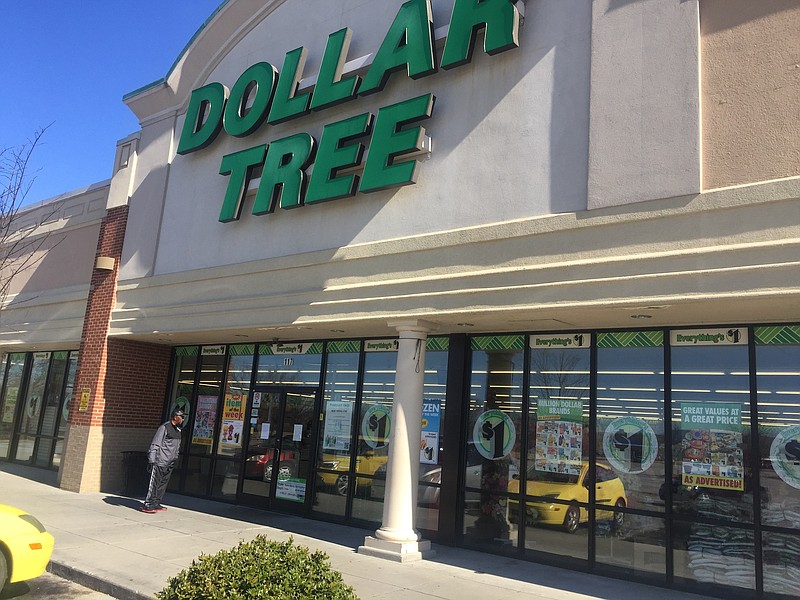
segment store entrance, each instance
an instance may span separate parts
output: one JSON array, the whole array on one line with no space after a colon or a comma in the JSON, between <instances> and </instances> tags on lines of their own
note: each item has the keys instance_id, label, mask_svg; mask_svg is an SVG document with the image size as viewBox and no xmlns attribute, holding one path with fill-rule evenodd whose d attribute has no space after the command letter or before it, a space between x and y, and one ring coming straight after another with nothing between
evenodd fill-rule
<instances>
[{"instance_id":1,"label":"store entrance","mask_svg":"<svg viewBox=\"0 0 800 600\"><path fill-rule=\"evenodd\" d=\"M245 448L245 462L241 501L252 506L278 508L292 512L304 512L310 503L311 480L317 417L319 413L317 390L267 386L255 386L247 411L249 425L246 429Z\"/></svg>"}]
</instances>

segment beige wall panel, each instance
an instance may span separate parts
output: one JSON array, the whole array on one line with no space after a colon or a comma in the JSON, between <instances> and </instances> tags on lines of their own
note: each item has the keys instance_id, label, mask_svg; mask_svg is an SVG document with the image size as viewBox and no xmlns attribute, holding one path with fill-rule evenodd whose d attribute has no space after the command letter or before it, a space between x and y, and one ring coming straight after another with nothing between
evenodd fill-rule
<instances>
[{"instance_id":1,"label":"beige wall panel","mask_svg":"<svg viewBox=\"0 0 800 600\"><path fill-rule=\"evenodd\" d=\"M800 181L787 181L651 202L633 214L621 208L595 210L590 215L562 215L412 237L231 266L141 279L121 284L110 334L171 343L285 339L312 339L330 337L331 330L346 329L348 335L390 335L387 321L400 318L423 318L437 322L443 332L459 331L459 322L472 322L476 331L520 330L533 328L630 327L632 308L668 305L654 310L648 325L746 321L763 322L800 318L800 260L800 225L796 218Z\"/></svg>"},{"instance_id":2,"label":"beige wall panel","mask_svg":"<svg viewBox=\"0 0 800 600\"><path fill-rule=\"evenodd\" d=\"M703 188L709 189L800 175L800 137L797 132L800 115L800 2L796 0L702 0L700 6L702 53L703 157Z\"/></svg>"},{"instance_id":3,"label":"beige wall panel","mask_svg":"<svg viewBox=\"0 0 800 600\"><path fill-rule=\"evenodd\" d=\"M59 231L48 233L36 240L32 238L27 241L38 247L29 264L33 266L14 275L8 293L27 295L89 282L94 262L100 225L96 223L88 226L63 232Z\"/></svg>"}]
</instances>

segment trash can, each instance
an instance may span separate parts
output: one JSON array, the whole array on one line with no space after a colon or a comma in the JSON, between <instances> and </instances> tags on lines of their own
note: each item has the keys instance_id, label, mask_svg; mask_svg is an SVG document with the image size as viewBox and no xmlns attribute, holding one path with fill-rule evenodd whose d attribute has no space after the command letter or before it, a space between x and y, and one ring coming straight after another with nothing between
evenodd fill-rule
<instances>
[{"instance_id":1,"label":"trash can","mask_svg":"<svg viewBox=\"0 0 800 600\"><path fill-rule=\"evenodd\" d=\"M149 483L149 475L147 467L147 454L142 451L123 451L123 463L125 479L125 486L124 493L129 496L136 497L145 497Z\"/></svg>"}]
</instances>

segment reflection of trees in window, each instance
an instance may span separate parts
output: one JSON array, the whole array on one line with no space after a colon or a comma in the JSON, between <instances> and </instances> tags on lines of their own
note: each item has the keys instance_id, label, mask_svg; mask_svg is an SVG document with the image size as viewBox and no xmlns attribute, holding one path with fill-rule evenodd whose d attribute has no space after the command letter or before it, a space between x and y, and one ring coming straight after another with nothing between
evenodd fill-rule
<instances>
[{"instance_id":1,"label":"reflection of trees in window","mask_svg":"<svg viewBox=\"0 0 800 600\"><path fill-rule=\"evenodd\" d=\"M253 355L244 355L242 356L230 356L226 392L232 394L242 394L246 396L249 390L249 385L251 376Z\"/></svg>"},{"instance_id":2,"label":"reflection of trees in window","mask_svg":"<svg viewBox=\"0 0 800 600\"><path fill-rule=\"evenodd\" d=\"M530 361L531 365L530 384L532 388L538 388L539 397L544 399L557 398L566 398L580 400L586 399L589 389L589 381L586 369L582 364L583 352L577 352L573 350L550 350L532 350Z\"/></svg>"},{"instance_id":3,"label":"reflection of trees in window","mask_svg":"<svg viewBox=\"0 0 800 600\"><path fill-rule=\"evenodd\" d=\"M480 497L480 515L475 522L473 534L479 540L509 539L510 529L506 513L510 465L518 460L521 436L516 433L516 443L509 454L493 460L481 456ZM521 396L522 381L520 368L522 353L518 350L491 350L486 352L487 366L485 399L482 410L477 407L478 414L491 410L500 410L509 415L517 432L519 431L522 405ZM494 431L490 428L483 430L487 440L493 436L502 435L501 430ZM502 446L502 439L498 437L497 442Z\"/></svg>"}]
</instances>

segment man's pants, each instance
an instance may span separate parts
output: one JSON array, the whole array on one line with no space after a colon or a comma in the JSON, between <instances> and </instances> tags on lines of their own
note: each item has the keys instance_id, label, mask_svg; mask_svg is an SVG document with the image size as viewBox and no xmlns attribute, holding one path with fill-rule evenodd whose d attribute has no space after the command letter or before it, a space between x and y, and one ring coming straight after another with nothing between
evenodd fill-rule
<instances>
[{"instance_id":1,"label":"man's pants","mask_svg":"<svg viewBox=\"0 0 800 600\"><path fill-rule=\"evenodd\" d=\"M152 465L152 469L150 479L147 495L145 501L145 507L152 508L159 506L164 495L173 469L173 465L165 466Z\"/></svg>"}]
</instances>

